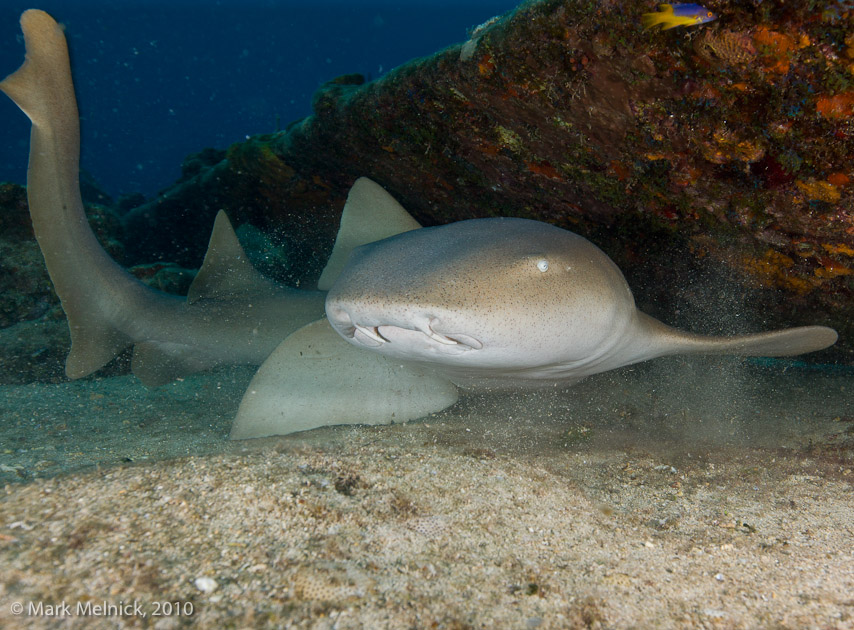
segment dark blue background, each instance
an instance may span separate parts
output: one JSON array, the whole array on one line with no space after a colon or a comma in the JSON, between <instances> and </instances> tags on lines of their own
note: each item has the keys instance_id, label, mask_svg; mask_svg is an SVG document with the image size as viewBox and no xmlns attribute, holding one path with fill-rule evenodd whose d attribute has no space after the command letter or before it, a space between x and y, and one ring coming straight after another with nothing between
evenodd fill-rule
<instances>
[{"instance_id":1,"label":"dark blue background","mask_svg":"<svg viewBox=\"0 0 854 630\"><path fill-rule=\"evenodd\" d=\"M414 57L428 55L454 43L465 41L469 29L516 6L516 0L275 0L189 0L165 1L47 0L40 2L0 0L0 77L14 71L23 60L24 50L18 20L21 11L34 6L46 10L66 26L82 123L82 164L110 194L140 192L151 196L177 179L184 156L210 146L224 148L253 134L274 131L278 116L281 126L310 113L310 97L320 84L343 73L359 72L372 79ZM4 96L0 94L0 181L25 182L30 121Z\"/></svg>"}]
</instances>

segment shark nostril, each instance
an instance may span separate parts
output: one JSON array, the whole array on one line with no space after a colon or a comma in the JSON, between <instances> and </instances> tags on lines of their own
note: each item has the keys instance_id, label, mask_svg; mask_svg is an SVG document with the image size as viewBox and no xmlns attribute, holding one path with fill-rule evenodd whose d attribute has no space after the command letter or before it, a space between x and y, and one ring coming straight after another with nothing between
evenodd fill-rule
<instances>
[{"instance_id":1,"label":"shark nostril","mask_svg":"<svg viewBox=\"0 0 854 630\"><path fill-rule=\"evenodd\" d=\"M352 324L352 319L346 310L338 306L327 303L326 308L327 317L331 320L340 323Z\"/></svg>"},{"instance_id":2,"label":"shark nostril","mask_svg":"<svg viewBox=\"0 0 854 630\"><path fill-rule=\"evenodd\" d=\"M326 314L330 323L339 333L348 338L353 338L357 327L354 323L349 313L343 308L327 302L326 307Z\"/></svg>"}]
</instances>

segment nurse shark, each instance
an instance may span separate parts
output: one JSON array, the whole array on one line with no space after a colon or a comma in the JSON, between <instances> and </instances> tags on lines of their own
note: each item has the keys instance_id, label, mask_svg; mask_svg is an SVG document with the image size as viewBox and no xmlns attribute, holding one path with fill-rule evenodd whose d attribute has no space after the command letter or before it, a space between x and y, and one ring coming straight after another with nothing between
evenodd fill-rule
<instances>
[{"instance_id":1,"label":"nurse shark","mask_svg":"<svg viewBox=\"0 0 854 630\"><path fill-rule=\"evenodd\" d=\"M326 298L326 313L334 329L349 343L392 358L435 368L455 383L465 386L511 387L557 381L571 382L593 374L661 356L676 354L733 354L745 356L789 356L821 349L836 342L836 332L827 327L811 326L727 337L704 336L677 330L637 310L630 288L619 269L603 251L581 236L546 223L521 218L492 218L470 220L408 232L357 248Z\"/></svg>"},{"instance_id":2,"label":"nurse shark","mask_svg":"<svg viewBox=\"0 0 854 630\"><path fill-rule=\"evenodd\" d=\"M544 223L521 219L478 219L424 229L380 186L365 178L358 179L348 195L334 249L315 292L277 286L252 269L223 212L217 217L208 253L186 299L148 289L108 257L94 238L84 214L78 183L79 122L65 39L60 26L43 11L29 10L20 18L28 54L21 68L0 83L0 87L32 121L28 198L36 236L69 322L73 345L65 368L70 379L88 375L130 345L134 345L133 370L146 384L162 383L181 375L215 366L244 363L261 365L243 398L230 435L237 439L288 433L336 424L381 424L421 417L455 403L458 388L514 388L571 383L588 375L667 354L696 353L783 356L813 351L832 345L838 336L831 328L816 326L723 338L695 335L673 329L638 311L621 272L607 256L583 237Z\"/></svg>"}]
</instances>

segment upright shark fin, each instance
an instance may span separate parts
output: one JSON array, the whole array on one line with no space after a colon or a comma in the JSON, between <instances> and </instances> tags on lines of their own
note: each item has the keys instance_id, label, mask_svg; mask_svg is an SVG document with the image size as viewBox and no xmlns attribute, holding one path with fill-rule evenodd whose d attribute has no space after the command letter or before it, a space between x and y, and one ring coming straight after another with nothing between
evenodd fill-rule
<instances>
[{"instance_id":1,"label":"upright shark fin","mask_svg":"<svg viewBox=\"0 0 854 630\"><path fill-rule=\"evenodd\" d=\"M116 308L102 309L97 301L95 285L106 277L115 285L132 285L137 282L106 255L88 225L79 190L79 121L66 42L62 29L46 12L28 9L21 17L27 56L18 70L0 82L0 87L32 121L31 146L27 185L28 201L35 234L45 259L48 270L67 317L73 346L66 362L66 373L71 379L85 376L101 367L130 344L131 340L114 325L110 315ZM97 277L81 277L80 269L97 269Z\"/></svg>"},{"instance_id":2,"label":"upright shark fin","mask_svg":"<svg viewBox=\"0 0 854 630\"><path fill-rule=\"evenodd\" d=\"M318 289L328 291L337 279L345 265L352 250L359 246L393 236L397 234L420 228L420 224L387 192L380 185L365 177L360 177L351 187L341 216L340 225L332 253L318 282Z\"/></svg>"},{"instance_id":3,"label":"upright shark fin","mask_svg":"<svg viewBox=\"0 0 854 630\"><path fill-rule=\"evenodd\" d=\"M325 426L351 424L377 425L414 419L439 411L456 402L458 395L456 388L448 381L431 373L423 373L376 354L364 351L347 343L332 328L325 318L302 327L286 338L259 369L245 393L230 433L231 439L243 439L287 434Z\"/></svg>"},{"instance_id":4,"label":"upright shark fin","mask_svg":"<svg viewBox=\"0 0 854 630\"><path fill-rule=\"evenodd\" d=\"M253 267L239 241L225 212L220 210L216 216L207 251L202 265L190 287L187 298L189 303L205 298L228 298L257 293L269 294L277 290L277 285L264 277Z\"/></svg>"}]
</instances>

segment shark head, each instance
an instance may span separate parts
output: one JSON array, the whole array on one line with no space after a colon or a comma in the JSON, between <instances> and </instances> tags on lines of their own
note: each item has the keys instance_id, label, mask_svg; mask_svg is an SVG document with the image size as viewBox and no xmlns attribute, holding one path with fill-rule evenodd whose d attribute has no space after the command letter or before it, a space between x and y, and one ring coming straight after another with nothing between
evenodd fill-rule
<instances>
[{"instance_id":1,"label":"shark head","mask_svg":"<svg viewBox=\"0 0 854 630\"><path fill-rule=\"evenodd\" d=\"M499 218L464 221L444 226L414 230L356 248L326 299L326 312L332 326L347 342L399 360L442 365L445 369L499 374L538 370L547 373L558 366L593 361L618 340L636 312L633 297L619 269L602 251L581 236L547 224L519 218Z\"/></svg>"},{"instance_id":2,"label":"shark head","mask_svg":"<svg viewBox=\"0 0 854 630\"><path fill-rule=\"evenodd\" d=\"M405 222L399 223L395 235L373 242L351 236L353 225L367 224L378 209L393 216L406 212L381 188L363 177L352 187L333 254L339 274L331 285L325 304L327 317L334 330L349 343L403 364L427 366L459 386L513 387L579 380L586 376L668 354L733 354L745 356L789 356L822 349L836 342L836 332L820 325L725 337L714 337L676 330L637 310L630 288L612 259L584 237L549 224L520 218L475 219L427 229Z\"/></svg>"}]
</instances>

